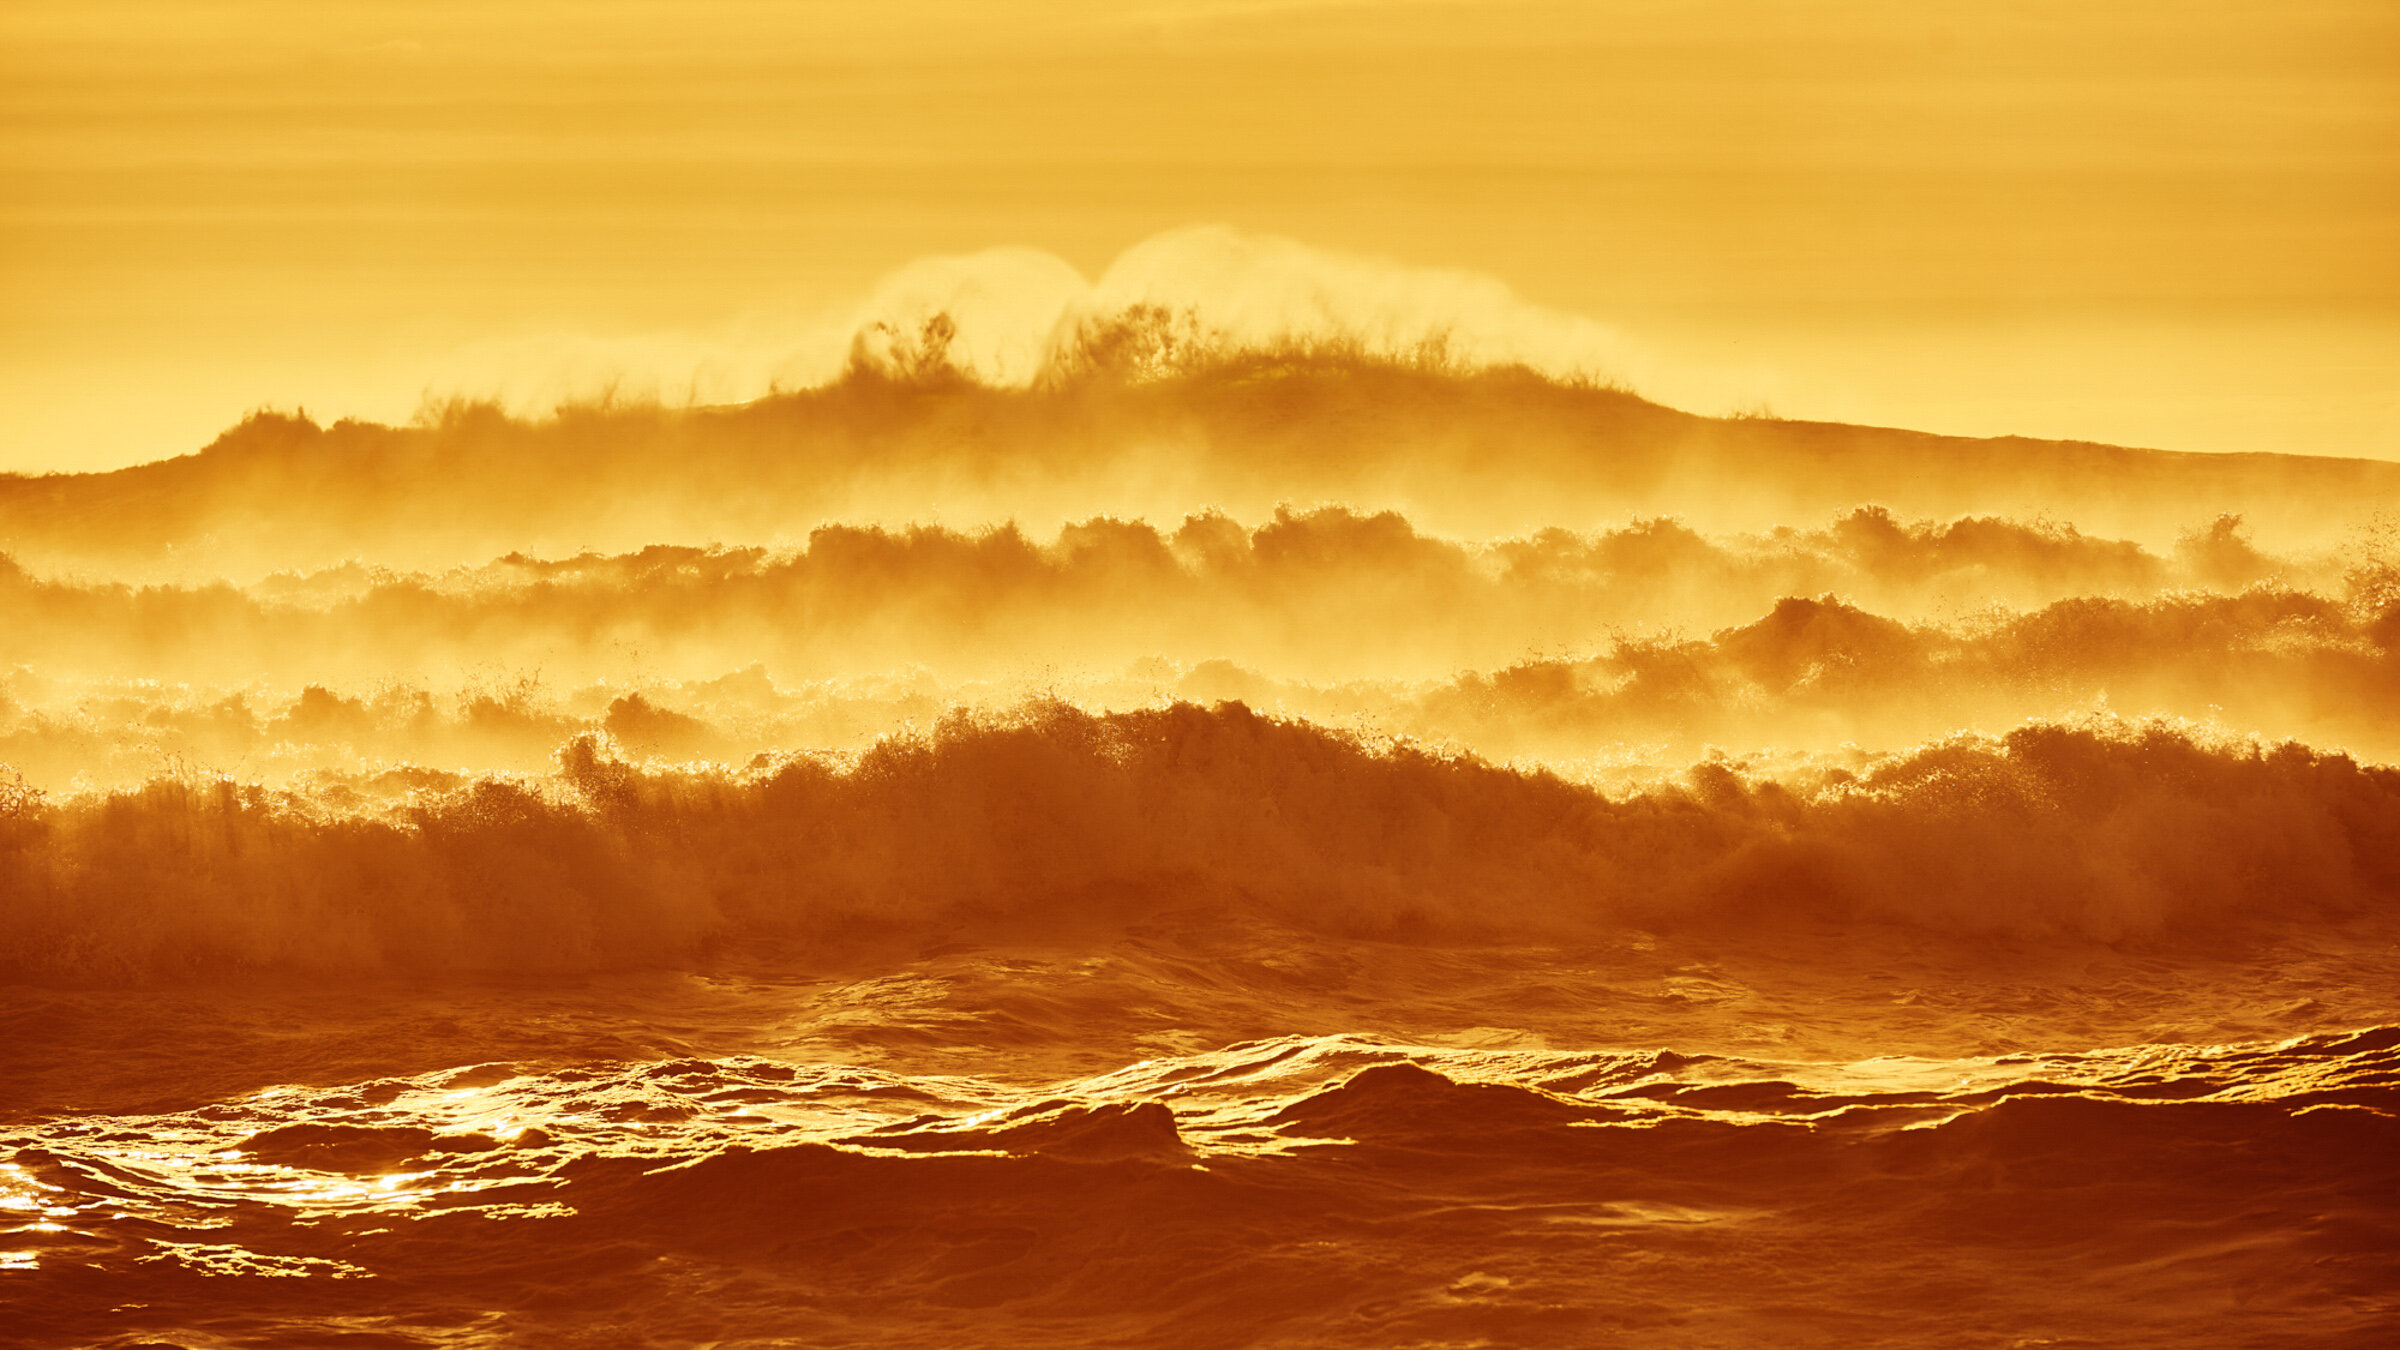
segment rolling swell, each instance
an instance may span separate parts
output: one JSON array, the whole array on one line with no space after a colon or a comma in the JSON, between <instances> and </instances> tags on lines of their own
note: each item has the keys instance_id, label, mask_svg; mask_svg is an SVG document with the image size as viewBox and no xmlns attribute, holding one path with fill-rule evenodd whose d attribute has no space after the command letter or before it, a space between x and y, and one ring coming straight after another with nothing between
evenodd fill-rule
<instances>
[{"instance_id":1,"label":"rolling swell","mask_svg":"<svg viewBox=\"0 0 2400 1350\"><path fill-rule=\"evenodd\" d=\"M43 1342L200 1322L274 1344L367 1314L426 1333L503 1307L516 1344L773 1335L827 1344L1054 1345L1063 1327L1152 1345L1379 1345L1470 1335L1530 1344L1600 1336L1679 1344L1915 1345L2057 1330L2117 1345L2181 1344L2196 1314L2241 1344L2369 1345L2387 1329L2400 1143L2392 1027L2233 1046L2124 1048L2031 1057L1796 1063L1654 1053L1490 1053L1342 1037L1290 1037L1147 1061L1104 1076L1018 1085L730 1057L554 1071L500 1063L353 1088L283 1090L187 1113L146 1116L138 1155L110 1136L3 1140L0 1193L70 1221L33 1237L41 1260L17 1329Z\"/></svg>"},{"instance_id":2,"label":"rolling swell","mask_svg":"<svg viewBox=\"0 0 2400 1350\"><path fill-rule=\"evenodd\" d=\"M2000 738L1939 742L1863 767L1757 782L1728 761L1698 764L1680 783L1618 798L1549 775L1259 716L1237 703L1098 715L1038 701L1001 716L953 715L928 734L886 740L851 762L798 757L743 772L640 769L588 736L567 745L549 782L483 779L394 810L219 781L159 780L138 791L52 802L20 789L0 817L6 960L16 976L111 981L220 976L254 968L567 970L700 962L735 952L974 934L1039 939L1195 904L1226 904L1311 931L1425 940L1554 940L1615 931L1871 919L1947 934L2174 942L2269 926L2385 916L2400 881L2400 774L2300 747L2210 743L2164 725L2030 725Z\"/></svg>"}]
</instances>

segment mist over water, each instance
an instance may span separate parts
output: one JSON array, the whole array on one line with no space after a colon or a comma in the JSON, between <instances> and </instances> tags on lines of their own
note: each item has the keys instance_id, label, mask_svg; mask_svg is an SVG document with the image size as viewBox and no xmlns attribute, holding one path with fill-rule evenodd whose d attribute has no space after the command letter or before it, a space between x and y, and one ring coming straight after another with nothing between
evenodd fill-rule
<instances>
[{"instance_id":1,"label":"mist over water","mask_svg":"<svg viewBox=\"0 0 2400 1350\"><path fill-rule=\"evenodd\" d=\"M0 1294L25 1345L1552 1345L2380 1345L2400 1330L2400 1139L2392 1092L2400 975L2400 474L2367 461L2157 452L1687 413L1611 383L1615 337L1464 277L1402 277L1266 242L1179 236L1090 283L1028 255L930 263L895 280L824 366L772 396L722 407L594 400L546 416L461 400L400 426L260 413L193 455L108 474L0 481Z\"/></svg>"}]
</instances>

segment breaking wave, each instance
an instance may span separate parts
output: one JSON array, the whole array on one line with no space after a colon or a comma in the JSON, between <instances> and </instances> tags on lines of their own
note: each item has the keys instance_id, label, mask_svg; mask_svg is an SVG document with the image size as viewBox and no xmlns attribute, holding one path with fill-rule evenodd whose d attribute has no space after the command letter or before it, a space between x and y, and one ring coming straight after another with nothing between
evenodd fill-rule
<instances>
[{"instance_id":1,"label":"breaking wave","mask_svg":"<svg viewBox=\"0 0 2400 1350\"><path fill-rule=\"evenodd\" d=\"M921 664L954 673L987 673L1038 654L1053 662L1118 664L1146 654L1186 662L1227 657L1293 676L1415 675L1505 663L1528 650L1589 647L1610 630L1710 629L1746 621L1781 597L1837 593L1889 615L1924 618L1963 608L2030 608L2072 598L2148 600L2171 588L2226 591L2274 581L2342 595L2341 564L2391 571L2387 550L2361 536L2340 553L2274 558L2250 545L2237 518L2223 518L2164 554L2060 526L1983 517L1903 523L1881 508L1858 508L1822 529L1709 539L1677 520L1651 519L1586 534L1557 529L1486 543L1432 537L1400 515L1280 508L1256 528L1208 511L1166 531L1142 521L1088 518L1039 543L1013 524L972 532L930 527L817 526L798 549L666 547L547 560L516 553L484 565L405 575L355 565L234 585L160 586L42 578L0 553L0 607L20 646L57 674L173 673L217 682L326 680L342 671L449 670L484 661L591 673L637 643L668 673L712 675L757 660L788 677L811 678Z\"/></svg>"},{"instance_id":2,"label":"breaking wave","mask_svg":"<svg viewBox=\"0 0 2400 1350\"><path fill-rule=\"evenodd\" d=\"M2400 508L2400 469L2376 462L2279 456L2191 455L2017 439L1978 441L1869 428L1691 416L1597 384L1558 380L1521 367L1454 369L1438 355L1384 357L1336 340L1293 347L1178 346L1173 315L1140 309L1111 320L1054 379L1026 388L991 388L930 359L894 372L868 361L827 386L721 409L598 405L525 421L486 405L454 404L406 427L259 413L197 454L102 475L0 478L0 533L19 560L44 569L93 568L149 577L232 576L347 563L435 569L511 553L629 552L657 544L791 545L820 524L1065 522L1093 515L1168 521L1211 510L1261 520L1285 503L1339 502L1366 516L1390 509L1445 535L1490 538L1648 515L1682 515L1703 529L1763 531L1880 502L1906 517L2059 516L2102 534L2160 539L2223 514L2241 514L2272 543L2310 542Z\"/></svg>"},{"instance_id":3,"label":"breaking wave","mask_svg":"<svg viewBox=\"0 0 2400 1350\"><path fill-rule=\"evenodd\" d=\"M41 579L0 557L0 619L35 664L0 670L0 756L46 789L124 787L175 766L210 766L268 785L402 761L460 773L544 771L562 740L605 731L629 758L733 763L805 749L858 748L962 706L996 708L1040 691L1091 710L1222 700L1506 758L1691 760L1716 746L1830 753L1851 742L1875 749L2092 713L2176 719L2385 760L2400 757L2400 553L2372 534L2330 553L2269 555L2227 517L2167 550L1987 517L1911 524L1862 508L1816 530L1710 538L1672 520L1472 544L1426 535L1401 516L1329 509L1281 513L1253 529L1209 513L1169 530L1094 518L1038 544L1019 531L822 527L801 550L667 548L546 561L517 554L473 568L398 577L355 566L202 588Z\"/></svg>"},{"instance_id":4,"label":"breaking wave","mask_svg":"<svg viewBox=\"0 0 2400 1350\"><path fill-rule=\"evenodd\" d=\"M27 1344L918 1344L2390 1344L2394 1057L2400 971L2400 465L1942 436L1675 412L1614 385L1611 338L1466 277L1401 276L1261 241L1195 234L1131 255L1097 285L1025 256L912 269L793 387L740 406L436 404L405 427L261 413L195 455L112 474L0 480L0 1299Z\"/></svg>"},{"instance_id":5,"label":"breaking wave","mask_svg":"<svg viewBox=\"0 0 2400 1350\"><path fill-rule=\"evenodd\" d=\"M1236 704L1098 716L1040 703L999 718L953 717L928 735L888 740L849 764L799 758L742 773L647 771L618 761L588 737L567 746L553 784L481 779L382 814L333 794L272 794L233 783L156 782L140 791L50 804L20 790L3 824L8 964L22 976L117 979L223 974L250 967L578 969L876 942L921 943L965 931L1035 938L1196 904L1230 905L1315 931L1480 941L1553 940L1624 928L1835 920L1896 922L1945 933L2175 941L2246 924L2302 923L2384 912L2400 879L2400 774L2300 748L2211 745L2165 727L2027 727L1998 740L1965 739L1790 781L1755 781L1725 762L1697 765L1682 783L1619 799L1552 777L1261 717Z\"/></svg>"}]
</instances>

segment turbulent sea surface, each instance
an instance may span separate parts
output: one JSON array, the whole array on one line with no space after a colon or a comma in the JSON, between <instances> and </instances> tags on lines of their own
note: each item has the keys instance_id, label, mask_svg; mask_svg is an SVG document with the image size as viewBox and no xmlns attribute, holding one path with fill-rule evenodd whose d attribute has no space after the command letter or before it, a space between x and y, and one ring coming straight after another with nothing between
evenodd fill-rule
<instances>
[{"instance_id":1,"label":"turbulent sea surface","mask_svg":"<svg viewBox=\"0 0 2400 1350\"><path fill-rule=\"evenodd\" d=\"M870 346L841 382L742 409L577 409L538 425L463 407L401 429L260 416L197 456L105 476L0 481L0 1343L32 1347L1439 1346L2371 1347L2400 1343L2400 626L2400 476L2338 460L2224 458L1683 416L1606 388L1345 347L1213 348L1168 316L1138 311L1087 327L1029 388L993 389L942 364L943 328Z\"/></svg>"}]
</instances>

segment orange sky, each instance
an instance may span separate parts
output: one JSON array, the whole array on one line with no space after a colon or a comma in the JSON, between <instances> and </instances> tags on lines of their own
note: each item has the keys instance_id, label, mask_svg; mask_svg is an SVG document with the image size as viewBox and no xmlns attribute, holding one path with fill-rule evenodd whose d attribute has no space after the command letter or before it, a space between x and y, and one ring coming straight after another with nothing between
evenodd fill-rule
<instances>
[{"instance_id":1,"label":"orange sky","mask_svg":"<svg viewBox=\"0 0 2400 1350\"><path fill-rule=\"evenodd\" d=\"M542 362L581 341L665 388L702 352L761 346L851 313L882 276L922 256L1026 245L1097 278L1121 252L1164 230L1209 221L1335 251L1497 276L1530 303L1612 323L1645 355L1635 382L1671 400L1980 433L2018 431L2190 448L2400 453L2400 8L2358 3L1604 3L794 4L180 4L19 1L0 14L0 455L0 468L92 468L185 452L258 404L396 418L486 361Z\"/></svg>"}]
</instances>

